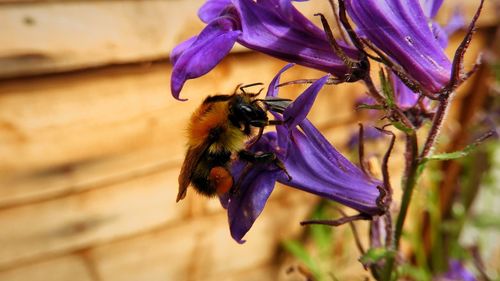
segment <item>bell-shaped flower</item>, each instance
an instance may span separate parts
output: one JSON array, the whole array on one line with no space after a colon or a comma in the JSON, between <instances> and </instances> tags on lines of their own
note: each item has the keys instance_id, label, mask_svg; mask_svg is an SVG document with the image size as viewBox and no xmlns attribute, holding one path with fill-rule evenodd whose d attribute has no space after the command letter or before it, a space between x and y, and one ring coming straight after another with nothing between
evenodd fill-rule
<instances>
[{"instance_id":1,"label":"bell-shaped flower","mask_svg":"<svg viewBox=\"0 0 500 281\"><path fill-rule=\"evenodd\" d=\"M437 93L449 82L451 73L452 64L443 50L445 36L440 30L436 24L430 23L430 18L434 17L443 0L433 0L422 1L423 5L417 0L346 0L346 9L351 18L357 26L359 33L370 41L399 65L428 92Z\"/></svg>"},{"instance_id":2,"label":"bell-shaped flower","mask_svg":"<svg viewBox=\"0 0 500 281\"><path fill-rule=\"evenodd\" d=\"M453 259L449 261L448 267L448 271L434 278L433 277L433 281L474 281L478 280L471 271L468 270L461 261Z\"/></svg>"},{"instance_id":3,"label":"bell-shaped flower","mask_svg":"<svg viewBox=\"0 0 500 281\"><path fill-rule=\"evenodd\" d=\"M425 15L430 22L432 33L441 47L443 49L447 47L449 41L449 37L458 30L466 26L465 20L461 12L457 9L448 20L447 24L442 27L436 22L432 20L441 6L443 1L441 0L421 0L422 7ZM410 89L393 73L391 75L393 88L395 95L396 101L401 108L406 109L413 107L416 105L419 96ZM425 106L429 109L430 102L426 97L423 100Z\"/></svg>"},{"instance_id":4,"label":"bell-shaped flower","mask_svg":"<svg viewBox=\"0 0 500 281\"><path fill-rule=\"evenodd\" d=\"M348 72L347 68L339 57L332 51L324 31L317 27L303 15L292 5L291 0L208 0L199 11L199 17L208 24L199 35L189 39L176 47L172 52L171 59L174 67L171 78L171 91L174 97L178 99L181 90L186 80L202 76L215 67L229 52L233 46L237 42L246 47L284 60L327 72L339 77L345 76ZM339 42L345 53L354 59L358 58L359 52L343 42Z\"/></svg>"},{"instance_id":5,"label":"bell-shaped flower","mask_svg":"<svg viewBox=\"0 0 500 281\"><path fill-rule=\"evenodd\" d=\"M284 124L276 127L276 131L265 133L249 150L255 154L273 153L284 167L286 172L274 162L250 164L240 160L234 163L232 171L235 181L239 183L236 192L228 193L221 198L222 205L227 208L231 233L232 237L242 244L242 238L249 230L262 211L274 187L277 182L338 202L367 215L376 215L384 212L384 207L379 204L380 195L379 188L383 185L381 181L372 178L340 154L312 124L306 117L319 91L327 80L329 76L325 76L314 83L283 111L282 115L273 113L277 119L284 120ZM269 86L268 97L276 97L280 74L292 65L287 65L275 78Z\"/></svg>"}]
</instances>

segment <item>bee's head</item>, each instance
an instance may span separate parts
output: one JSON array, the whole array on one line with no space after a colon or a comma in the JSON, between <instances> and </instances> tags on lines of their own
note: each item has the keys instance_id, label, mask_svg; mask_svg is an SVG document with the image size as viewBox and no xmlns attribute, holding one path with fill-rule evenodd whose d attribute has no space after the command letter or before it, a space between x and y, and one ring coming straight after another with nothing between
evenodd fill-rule
<instances>
[{"instance_id":1,"label":"bee's head","mask_svg":"<svg viewBox=\"0 0 500 281\"><path fill-rule=\"evenodd\" d=\"M266 110L263 109L253 95L243 94L235 94L229 102L229 119L233 125L243 129L248 134L251 126L260 128L267 125L268 121Z\"/></svg>"}]
</instances>

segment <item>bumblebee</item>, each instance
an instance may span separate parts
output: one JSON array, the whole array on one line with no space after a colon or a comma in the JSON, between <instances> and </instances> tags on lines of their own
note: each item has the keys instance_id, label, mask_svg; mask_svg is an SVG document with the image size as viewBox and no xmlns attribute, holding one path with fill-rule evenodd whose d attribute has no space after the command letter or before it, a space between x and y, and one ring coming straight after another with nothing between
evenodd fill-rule
<instances>
[{"instance_id":1,"label":"bumblebee","mask_svg":"<svg viewBox=\"0 0 500 281\"><path fill-rule=\"evenodd\" d=\"M267 110L282 112L291 100L276 98L256 99L262 90L257 93L248 93L243 89L262 84L257 83L243 86L238 86L232 95L216 95L207 97L191 116L188 127L188 147L179 177L179 189L177 197L177 202L183 199L186 195L188 186L191 184L198 193L210 197L224 194L231 190L238 189L230 172L231 161L237 158L244 160L250 163L263 162L273 162L280 168L286 171L283 165L273 153L267 153L255 154L245 149L257 141L262 134L265 127L271 125L280 125L281 121L268 119ZM251 143L245 143L252 138Z\"/></svg>"}]
</instances>

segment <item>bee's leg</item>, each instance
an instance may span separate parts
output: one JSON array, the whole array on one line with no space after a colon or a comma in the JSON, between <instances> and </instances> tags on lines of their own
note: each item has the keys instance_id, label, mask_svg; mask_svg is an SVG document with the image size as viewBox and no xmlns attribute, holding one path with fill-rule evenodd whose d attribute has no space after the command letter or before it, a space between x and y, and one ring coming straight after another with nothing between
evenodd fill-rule
<instances>
[{"instance_id":1,"label":"bee's leg","mask_svg":"<svg viewBox=\"0 0 500 281\"><path fill-rule=\"evenodd\" d=\"M287 176L289 180L289 182L292 178L287 171L282 161L277 158L276 154L272 153L273 152L263 153L258 154L245 150L241 150L238 154L239 158L252 164L269 164L271 163L284 172Z\"/></svg>"},{"instance_id":2,"label":"bee's leg","mask_svg":"<svg viewBox=\"0 0 500 281\"><path fill-rule=\"evenodd\" d=\"M238 157L242 160L248 162L241 173L237 182L233 186L230 192L233 194L235 194L239 192L241 184L248 174L257 164L261 164L272 163L286 174L290 182L292 178L287 171L283 163L278 159L274 153L267 153L257 154L246 150L242 150L238 153Z\"/></svg>"},{"instance_id":3,"label":"bee's leg","mask_svg":"<svg viewBox=\"0 0 500 281\"><path fill-rule=\"evenodd\" d=\"M281 120L251 120L249 124L254 127L263 128L267 126L277 125L281 125L285 122Z\"/></svg>"},{"instance_id":4,"label":"bee's leg","mask_svg":"<svg viewBox=\"0 0 500 281\"><path fill-rule=\"evenodd\" d=\"M250 122L250 125L259 128L259 131L257 135L247 144L247 148L251 147L252 146L262 137L264 129L266 126L277 125L281 125L285 122L281 120L254 120ZM243 131L246 132L248 131Z\"/></svg>"},{"instance_id":5,"label":"bee's leg","mask_svg":"<svg viewBox=\"0 0 500 281\"><path fill-rule=\"evenodd\" d=\"M246 163L246 164L242 172L239 177L237 182L233 185L230 191L232 195L239 193L240 189L240 187L243 181L247 176L250 171L254 166L254 164L252 163Z\"/></svg>"},{"instance_id":6,"label":"bee's leg","mask_svg":"<svg viewBox=\"0 0 500 281\"><path fill-rule=\"evenodd\" d=\"M257 136L252 139L251 139L249 143L247 143L247 148L251 147L252 146L262 137L264 129L264 127L259 127L259 131L257 135Z\"/></svg>"},{"instance_id":7,"label":"bee's leg","mask_svg":"<svg viewBox=\"0 0 500 281\"><path fill-rule=\"evenodd\" d=\"M282 120L269 120L268 123L268 125L276 125L274 126L279 125L283 125L284 123L284 121Z\"/></svg>"}]
</instances>

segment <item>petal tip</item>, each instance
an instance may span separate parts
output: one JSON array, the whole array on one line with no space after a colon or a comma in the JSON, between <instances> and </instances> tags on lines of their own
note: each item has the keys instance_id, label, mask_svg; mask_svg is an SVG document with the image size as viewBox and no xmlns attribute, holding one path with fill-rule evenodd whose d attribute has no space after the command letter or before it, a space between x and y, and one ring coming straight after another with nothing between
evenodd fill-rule
<instances>
[{"instance_id":1,"label":"petal tip","mask_svg":"<svg viewBox=\"0 0 500 281\"><path fill-rule=\"evenodd\" d=\"M181 86L180 88L172 86L171 89L171 93L174 98L179 101L185 101L189 100L185 98L180 98L180 92L182 88Z\"/></svg>"}]
</instances>

